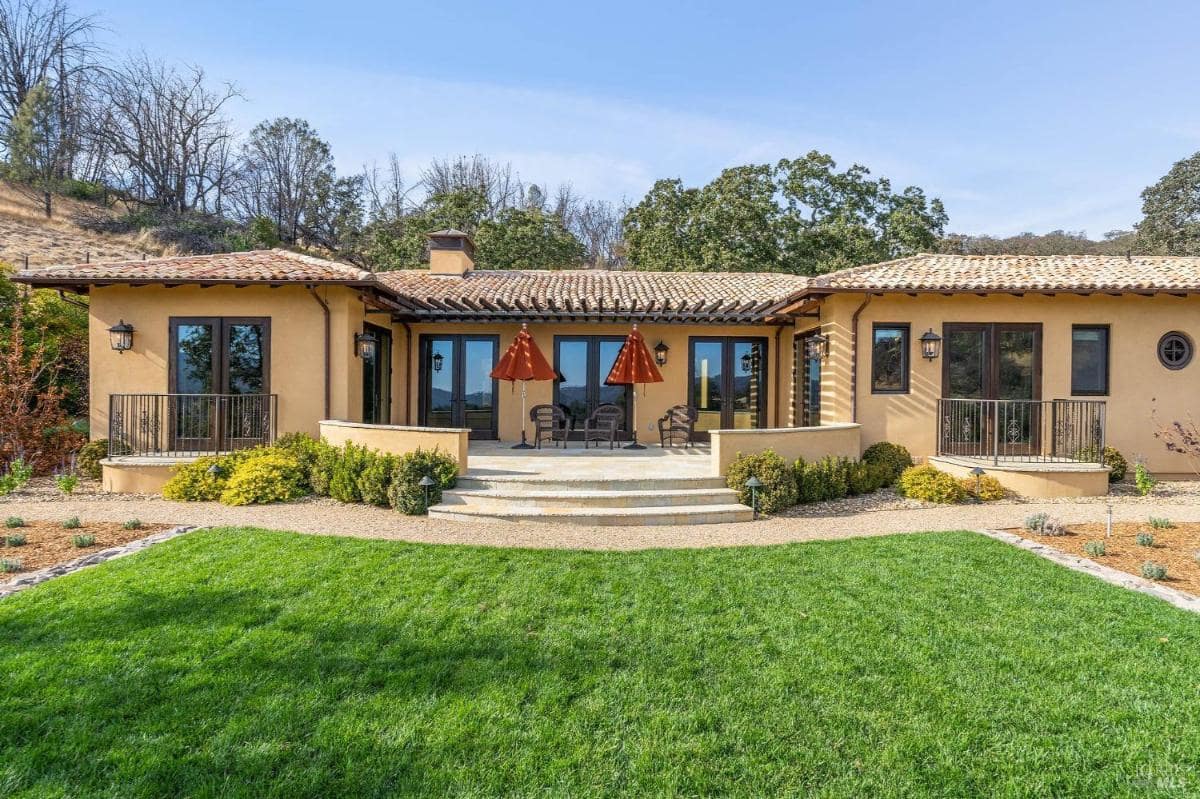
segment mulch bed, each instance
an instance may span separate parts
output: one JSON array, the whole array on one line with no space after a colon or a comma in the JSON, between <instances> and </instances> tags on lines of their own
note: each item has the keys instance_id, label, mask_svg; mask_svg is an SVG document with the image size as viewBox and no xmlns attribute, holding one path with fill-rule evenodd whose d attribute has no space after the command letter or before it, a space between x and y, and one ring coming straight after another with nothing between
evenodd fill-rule
<instances>
[{"instance_id":1,"label":"mulch bed","mask_svg":"<svg viewBox=\"0 0 1200 799\"><path fill-rule=\"evenodd\" d=\"M124 529L120 523L103 522L87 523L76 529L63 529L61 521L27 521L26 526L19 528L0 528L0 558L21 561L21 568L19 572L0 573L0 584L25 573L68 562L106 548L121 545L169 529L171 525L159 524L145 524L137 529ZM95 536L95 543L88 547L76 547L72 542L72 537L79 534ZM20 534L26 536L26 544L19 546L10 546L3 540L9 535Z\"/></svg>"},{"instance_id":2,"label":"mulch bed","mask_svg":"<svg viewBox=\"0 0 1200 799\"><path fill-rule=\"evenodd\" d=\"M1166 567L1168 576L1161 583L1194 594L1200 594L1200 565L1195 556L1200 550L1200 523L1178 523L1174 528L1152 529L1148 523L1117 522L1113 524L1113 535L1107 538L1104 524L1094 523L1069 525L1066 536L1037 536L1024 529L1008 530L1023 537L1140 577L1142 564L1150 560ZM1099 540L1105 543L1106 555L1094 557L1084 552L1083 547L1086 541ZM1153 535L1154 544L1151 548L1136 544L1136 535L1146 531Z\"/></svg>"}]
</instances>

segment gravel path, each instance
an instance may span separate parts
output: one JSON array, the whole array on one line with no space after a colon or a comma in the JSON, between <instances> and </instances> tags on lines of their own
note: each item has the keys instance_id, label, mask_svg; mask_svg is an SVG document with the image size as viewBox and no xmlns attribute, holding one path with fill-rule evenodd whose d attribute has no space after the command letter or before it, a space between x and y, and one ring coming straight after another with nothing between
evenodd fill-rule
<instances>
[{"instance_id":1,"label":"gravel path","mask_svg":"<svg viewBox=\"0 0 1200 799\"><path fill-rule=\"evenodd\" d=\"M1018 527L1028 515L1043 511L1070 523L1103 522L1107 511L1103 501L1001 503L942 507L896 507L896 500L879 502L879 509L868 508L866 499L804 507L805 514L734 524L646 527L590 527L540 523L467 523L401 516L391 510L318 499L273 506L228 507L215 503L176 503L153 497L93 493L89 490L75 497L61 498L37 485L0 500L0 517L12 516L51 521L77 516L86 521L123 521L137 516L142 522L202 526L249 526L309 533L392 539L429 543L527 547L629 550L635 549L754 545L890 534L899 532ZM1148 498L1114 496L1114 518L1119 521L1144 521L1150 514L1200 523L1200 498L1178 486L1170 494Z\"/></svg>"}]
</instances>

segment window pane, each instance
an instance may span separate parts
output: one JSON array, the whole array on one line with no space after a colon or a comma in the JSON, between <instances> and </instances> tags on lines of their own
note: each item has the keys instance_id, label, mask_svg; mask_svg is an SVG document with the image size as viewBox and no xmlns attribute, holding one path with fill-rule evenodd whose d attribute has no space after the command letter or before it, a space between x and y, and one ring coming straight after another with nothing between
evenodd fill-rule
<instances>
[{"instance_id":1,"label":"window pane","mask_svg":"<svg viewBox=\"0 0 1200 799\"><path fill-rule=\"evenodd\" d=\"M227 364L229 385L228 393L238 395L263 393L265 382L265 333L264 326L260 324L231 324L228 330L228 341Z\"/></svg>"},{"instance_id":2,"label":"window pane","mask_svg":"<svg viewBox=\"0 0 1200 799\"><path fill-rule=\"evenodd\" d=\"M693 383L691 389L691 404L699 411L695 431L705 431L721 428L721 420L724 398L721 393L723 344L719 342L707 341L698 341L693 344L692 361Z\"/></svg>"},{"instance_id":3,"label":"window pane","mask_svg":"<svg viewBox=\"0 0 1200 799\"><path fill-rule=\"evenodd\" d=\"M872 361L872 390L877 391L903 392L907 390L906 372L907 330L900 328L876 328L874 334Z\"/></svg>"},{"instance_id":4,"label":"window pane","mask_svg":"<svg viewBox=\"0 0 1200 799\"><path fill-rule=\"evenodd\" d=\"M945 356L947 360L948 384L944 389L946 396L954 398L980 398L984 396L985 388L986 332L981 330L950 330L945 337Z\"/></svg>"},{"instance_id":5,"label":"window pane","mask_svg":"<svg viewBox=\"0 0 1200 799\"><path fill-rule=\"evenodd\" d=\"M582 429L589 412L587 391L588 381L588 342L584 340L559 340L556 367L562 379L557 382L558 401L572 421L573 429Z\"/></svg>"},{"instance_id":6,"label":"window pane","mask_svg":"<svg viewBox=\"0 0 1200 799\"><path fill-rule=\"evenodd\" d=\"M1103 328L1075 328L1072 335L1072 394L1104 394L1107 390L1108 348L1108 330Z\"/></svg>"},{"instance_id":7,"label":"window pane","mask_svg":"<svg viewBox=\"0 0 1200 799\"><path fill-rule=\"evenodd\" d=\"M213 394L214 375L213 344L214 335L213 324L180 324L177 329L176 373L176 392L183 394Z\"/></svg>"}]
</instances>

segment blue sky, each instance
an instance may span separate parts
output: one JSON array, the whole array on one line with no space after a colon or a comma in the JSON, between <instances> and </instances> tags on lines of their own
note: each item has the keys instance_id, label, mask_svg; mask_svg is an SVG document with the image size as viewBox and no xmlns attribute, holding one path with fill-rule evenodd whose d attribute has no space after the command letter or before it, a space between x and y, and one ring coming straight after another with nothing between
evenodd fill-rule
<instances>
[{"instance_id":1,"label":"blue sky","mask_svg":"<svg viewBox=\"0 0 1200 799\"><path fill-rule=\"evenodd\" d=\"M528 183L570 182L590 197L637 200L661 176L702 184L725 166L795 157L815 148L832 154L843 167L857 160L899 186L915 184L944 200L955 232L1006 234L1064 228L1097 236L1140 219L1140 192L1179 160L1200 149L1200 49L1195 42L1200 4L1185 2L1076 2L534 3L258 2L153 3L130 0L90 0L75 7L101 14L112 51L136 50L204 67L214 79L235 81L247 98L232 110L240 130L277 114L306 117L333 146L340 170L354 171L395 151L412 176L431 158L476 153L511 162Z\"/></svg>"}]
</instances>

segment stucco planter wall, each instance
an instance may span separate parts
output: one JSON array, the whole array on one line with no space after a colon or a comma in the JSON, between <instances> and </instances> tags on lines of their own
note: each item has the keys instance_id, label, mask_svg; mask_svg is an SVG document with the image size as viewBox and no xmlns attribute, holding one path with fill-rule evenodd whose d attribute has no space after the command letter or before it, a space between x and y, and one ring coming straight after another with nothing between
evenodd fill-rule
<instances>
[{"instance_id":1,"label":"stucco planter wall","mask_svg":"<svg viewBox=\"0 0 1200 799\"><path fill-rule=\"evenodd\" d=\"M711 430L712 462L712 474L719 476L726 474L728 467L739 454L756 454L770 449L786 459L817 460L826 456L857 458L861 455L860 424L840 423L810 427L782 428L750 430L746 429Z\"/></svg>"},{"instance_id":2,"label":"stucco planter wall","mask_svg":"<svg viewBox=\"0 0 1200 799\"><path fill-rule=\"evenodd\" d=\"M420 449L427 450L439 449L457 459L460 473L465 472L467 467L469 429L463 428L439 428L387 425L376 425L335 420L324 420L319 423L321 437L334 446L340 446L348 442L387 453L400 455Z\"/></svg>"}]
</instances>

